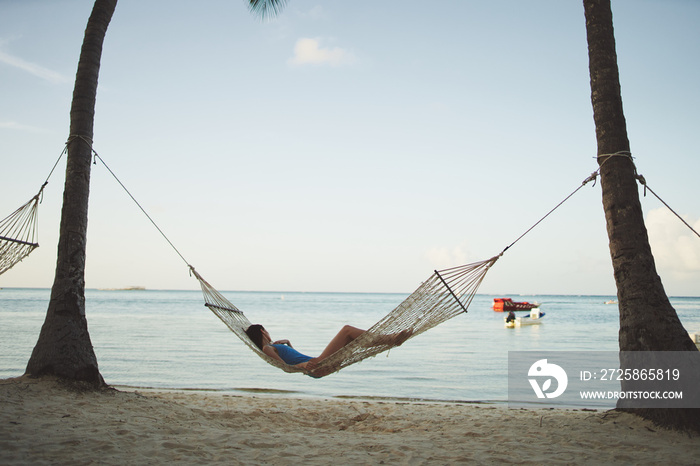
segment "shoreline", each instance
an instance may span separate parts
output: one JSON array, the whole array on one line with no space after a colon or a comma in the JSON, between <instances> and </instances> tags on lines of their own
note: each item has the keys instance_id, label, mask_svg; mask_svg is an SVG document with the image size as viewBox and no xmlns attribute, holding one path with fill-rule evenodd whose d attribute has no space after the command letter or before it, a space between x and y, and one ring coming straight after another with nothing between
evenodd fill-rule
<instances>
[{"instance_id":1,"label":"shoreline","mask_svg":"<svg viewBox=\"0 0 700 466\"><path fill-rule=\"evenodd\" d=\"M489 462L527 464L559 463L574 464L656 464L660 463L697 464L700 448L697 436L656 427L652 423L627 413L557 409L510 409L505 406L428 402L303 398L273 394L236 394L206 391L108 388L96 392L50 378L32 379L21 377L0 381L0 464L155 464L166 463L193 464L334 464L379 464Z\"/></svg>"},{"instance_id":2,"label":"shoreline","mask_svg":"<svg viewBox=\"0 0 700 466\"><path fill-rule=\"evenodd\" d=\"M488 405L508 407L508 400L472 400L438 399L410 397L373 396L369 395L331 395L325 396L294 390L283 390L271 388L257 388L253 387L233 388L199 388L177 387L155 387L120 385L116 384L109 387L122 392L161 393L184 393L238 396L244 397L249 396L288 398L303 400L351 401L366 402L399 403L428 403L454 405L475 405L484 406ZM566 409L591 411L591 409L572 407Z\"/></svg>"}]
</instances>

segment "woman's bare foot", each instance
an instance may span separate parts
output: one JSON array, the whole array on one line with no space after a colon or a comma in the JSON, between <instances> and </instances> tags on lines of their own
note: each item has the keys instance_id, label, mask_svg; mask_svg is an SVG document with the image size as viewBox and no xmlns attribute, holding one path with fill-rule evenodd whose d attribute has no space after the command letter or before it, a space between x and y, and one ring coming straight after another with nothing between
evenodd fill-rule
<instances>
[{"instance_id":1,"label":"woman's bare foot","mask_svg":"<svg viewBox=\"0 0 700 466\"><path fill-rule=\"evenodd\" d=\"M397 333L386 335L381 335L377 337L372 344L374 346L386 345L393 346L399 346L412 336L413 332L407 329Z\"/></svg>"},{"instance_id":2,"label":"woman's bare foot","mask_svg":"<svg viewBox=\"0 0 700 466\"><path fill-rule=\"evenodd\" d=\"M399 346L401 345L413 335L413 331L408 329L402 331L397 334L395 334L395 339L394 344L395 346Z\"/></svg>"}]
</instances>

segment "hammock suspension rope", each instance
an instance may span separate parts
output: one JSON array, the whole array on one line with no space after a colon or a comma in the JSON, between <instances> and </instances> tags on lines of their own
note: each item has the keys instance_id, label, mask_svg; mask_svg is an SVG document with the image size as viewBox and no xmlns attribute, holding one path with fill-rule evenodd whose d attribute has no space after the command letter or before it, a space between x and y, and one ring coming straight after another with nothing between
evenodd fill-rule
<instances>
[{"instance_id":1,"label":"hammock suspension rope","mask_svg":"<svg viewBox=\"0 0 700 466\"><path fill-rule=\"evenodd\" d=\"M43 191L62 157L66 154L69 142L67 142L53 166L49 174L36 195L12 213L0 221L0 275L19 263L38 247L38 206L43 200Z\"/></svg>"}]
</instances>

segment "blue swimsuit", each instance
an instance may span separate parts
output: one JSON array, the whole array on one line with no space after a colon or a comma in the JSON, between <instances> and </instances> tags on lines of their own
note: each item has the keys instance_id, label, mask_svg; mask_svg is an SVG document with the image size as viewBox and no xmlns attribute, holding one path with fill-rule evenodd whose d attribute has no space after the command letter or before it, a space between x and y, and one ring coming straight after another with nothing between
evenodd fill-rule
<instances>
[{"instance_id":1,"label":"blue swimsuit","mask_svg":"<svg viewBox=\"0 0 700 466\"><path fill-rule=\"evenodd\" d=\"M271 344L270 346L276 349L278 354L283 361L287 364L292 365L303 363L309 361L312 357L304 355L293 348L287 345L283 344Z\"/></svg>"}]
</instances>

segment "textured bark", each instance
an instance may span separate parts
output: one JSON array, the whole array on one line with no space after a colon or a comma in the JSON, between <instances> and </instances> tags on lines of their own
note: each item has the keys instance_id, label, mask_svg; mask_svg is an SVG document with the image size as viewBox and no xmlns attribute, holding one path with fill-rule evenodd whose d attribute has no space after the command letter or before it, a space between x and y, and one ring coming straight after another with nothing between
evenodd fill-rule
<instances>
[{"instance_id":1,"label":"textured bark","mask_svg":"<svg viewBox=\"0 0 700 466\"><path fill-rule=\"evenodd\" d=\"M610 0L584 0L589 53L591 88L601 179L603 205L619 305L620 318L619 345L621 351L697 351L669 301L655 267L641 208L634 164L628 155L630 150L622 104ZM700 413L692 409L635 409L630 411L667 426L700 429Z\"/></svg>"},{"instance_id":2,"label":"textured bark","mask_svg":"<svg viewBox=\"0 0 700 466\"><path fill-rule=\"evenodd\" d=\"M85 310L85 269L90 173L92 153L91 148L99 70L103 44L108 26L117 4L117 0L96 0L86 28L77 71L70 116L70 132L56 271L46 318L27 366L26 373L33 376L52 375L68 379L88 382L96 386L104 384L89 335Z\"/></svg>"}]
</instances>

